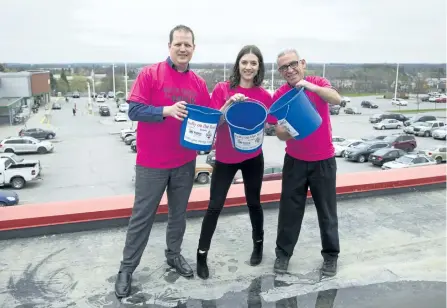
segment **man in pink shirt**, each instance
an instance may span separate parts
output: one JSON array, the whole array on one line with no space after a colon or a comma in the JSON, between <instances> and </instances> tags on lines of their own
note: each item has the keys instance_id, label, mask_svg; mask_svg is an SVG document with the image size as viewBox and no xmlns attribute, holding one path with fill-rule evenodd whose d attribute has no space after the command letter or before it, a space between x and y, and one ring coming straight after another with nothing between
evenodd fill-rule
<instances>
[{"instance_id":1,"label":"man in pink shirt","mask_svg":"<svg viewBox=\"0 0 447 308\"><path fill-rule=\"evenodd\" d=\"M284 127L279 125L275 127L277 136L280 140L287 141L286 152L283 169L282 188L279 210L277 239L276 244L276 259L273 270L278 273L285 273L288 268L289 259L292 255L298 239L304 214L308 189L310 188L317 212L319 222L322 246L323 265L321 271L324 276L336 276L337 268L337 261L340 249L339 243L336 193L336 172L337 168L332 141L332 132L329 109L329 104L340 104L341 98L337 91L331 87L330 83L326 78L315 76L305 76L306 61L300 58L296 50L287 50L278 55L277 62L280 73L287 82L276 91L273 96L273 102L294 87L303 88L311 101L322 118L322 124L316 131L304 139L298 140L293 139Z\"/></svg>"},{"instance_id":2,"label":"man in pink shirt","mask_svg":"<svg viewBox=\"0 0 447 308\"><path fill-rule=\"evenodd\" d=\"M210 106L210 97L205 81L188 68L195 48L193 30L181 24L172 29L169 36L169 56L167 60L156 64L144 67L135 81L128 98L129 108L129 118L133 121L138 121L137 134L137 150L135 184L135 199L132 214L128 227L122 261L115 285L115 293L118 298L127 297L131 291L132 274L138 265L147 244L158 206L166 189L167 192L169 212L166 238L167 246L165 253L168 265L176 269L179 274L186 277L194 275L192 269L180 253L186 225L186 209L194 180L197 151L186 149L180 145L180 126L187 113L186 104Z\"/></svg>"}]
</instances>

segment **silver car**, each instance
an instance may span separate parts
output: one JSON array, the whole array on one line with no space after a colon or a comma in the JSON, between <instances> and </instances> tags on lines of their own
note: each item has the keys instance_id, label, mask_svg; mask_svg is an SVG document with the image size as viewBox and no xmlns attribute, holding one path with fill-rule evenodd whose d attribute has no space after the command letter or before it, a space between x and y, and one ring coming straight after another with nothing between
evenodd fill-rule
<instances>
[{"instance_id":1,"label":"silver car","mask_svg":"<svg viewBox=\"0 0 447 308\"><path fill-rule=\"evenodd\" d=\"M447 131L447 126L443 126L442 128L435 129L432 133L432 137L435 139L439 139L444 140L446 139Z\"/></svg>"},{"instance_id":2,"label":"silver car","mask_svg":"<svg viewBox=\"0 0 447 308\"><path fill-rule=\"evenodd\" d=\"M36 153L43 154L54 151L54 146L51 142L47 141L41 141L32 137L22 136L24 137L9 137L5 139L0 142L0 152L11 153Z\"/></svg>"},{"instance_id":3,"label":"silver car","mask_svg":"<svg viewBox=\"0 0 447 308\"><path fill-rule=\"evenodd\" d=\"M380 130L389 129L399 129L404 126L402 122L394 119L383 119L382 121L373 125L373 128L376 129L382 129Z\"/></svg>"}]
</instances>

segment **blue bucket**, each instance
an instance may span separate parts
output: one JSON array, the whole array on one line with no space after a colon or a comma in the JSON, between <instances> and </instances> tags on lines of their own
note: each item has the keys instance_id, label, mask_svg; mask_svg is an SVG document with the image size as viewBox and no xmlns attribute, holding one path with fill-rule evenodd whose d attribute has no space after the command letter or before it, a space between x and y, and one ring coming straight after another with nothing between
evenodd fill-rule
<instances>
[{"instance_id":1,"label":"blue bucket","mask_svg":"<svg viewBox=\"0 0 447 308\"><path fill-rule=\"evenodd\" d=\"M321 117L313 104L305 93L303 88L299 89L293 88L276 100L268 112L278 120L278 125L284 126L292 137L296 140L304 139L305 138L317 130L320 126L322 122Z\"/></svg>"},{"instance_id":2,"label":"blue bucket","mask_svg":"<svg viewBox=\"0 0 447 308\"><path fill-rule=\"evenodd\" d=\"M206 107L195 105L186 105L186 107L188 114L182 123L180 137L180 144L186 148L198 151L211 151L212 147L218 124L222 115L220 111Z\"/></svg>"},{"instance_id":3,"label":"blue bucket","mask_svg":"<svg viewBox=\"0 0 447 308\"><path fill-rule=\"evenodd\" d=\"M225 112L225 119L228 125L233 147L238 151L242 153L251 153L255 152L262 147L264 135L264 127L268 112L266 108L261 103L247 99L246 101L233 103Z\"/></svg>"}]
</instances>

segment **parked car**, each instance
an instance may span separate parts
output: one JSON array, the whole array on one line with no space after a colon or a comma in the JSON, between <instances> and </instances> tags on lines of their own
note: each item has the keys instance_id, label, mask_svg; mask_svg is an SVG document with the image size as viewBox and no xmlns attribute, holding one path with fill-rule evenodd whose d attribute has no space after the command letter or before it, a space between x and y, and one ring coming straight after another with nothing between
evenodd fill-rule
<instances>
[{"instance_id":1,"label":"parked car","mask_svg":"<svg viewBox=\"0 0 447 308\"><path fill-rule=\"evenodd\" d=\"M137 145L136 140L133 140L130 147L132 151L136 153L137 151Z\"/></svg>"},{"instance_id":2,"label":"parked car","mask_svg":"<svg viewBox=\"0 0 447 308\"><path fill-rule=\"evenodd\" d=\"M60 103L53 103L52 106L52 110L61 110L62 107Z\"/></svg>"},{"instance_id":3,"label":"parked car","mask_svg":"<svg viewBox=\"0 0 447 308\"><path fill-rule=\"evenodd\" d=\"M120 132L121 139L124 141L125 138L130 135L136 133L137 129L135 128L132 128L128 129L122 129Z\"/></svg>"},{"instance_id":4,"label":"parked car","mask_svg":"<svg viewBox=\"0 0 447 308\"><path fill-rule=\"evenodd\" d=\"M129 104L125 103L121 103L123 104L120 104L118 110L119 108L119 112L124 113L128 112L129 108Z\"/></svg>"},{"instance_id":5,"label":"parked car","mask_svg":"<svg viewBox=\"0 0 447 308\"><path fill-rule=\"evenodd\" d=\"M54 131L46 129L38 128L24 128L20 130L18 135L22 137L25 136L32 137L36 139L52 139L57 135Z\"/></svg>"},{"instance_id":6,"label":"parked car","mask_svg":"<svg viewBox=\"0 0 447 308\"><path fill-rule=\"evenodd\" d=\"M111 109L107 106L100 106L99 108L99 112L100 116L109 116L111 115L110 110Z\"/></svg>"},{"instance_id":7,"label":"parked car","mask_svg":"<svg viewBox=\"0 0 447 308\"><path fill-rule=\"evenodd\" d=\"M401 149L407 152L411 152L417 147L417 143L416 139L413 135L403 134L393 134L383 139L384 142L387 142L391 144L391 146L396 148Z\"/></svg>"},{"instance_id":8,"label":"parked car","mask_svg":"<svg viewBox=\"0 0 447 308\"><path fill-rule=\"evenodd\" d=\"M40 179L40 171L37 165L33 166L29 166L20 168L15 168L12 159L8 158L0 158L0 186L6 186L10 185L15 189L20 189L24 188L27 182L38 180Z\"/></svg>"},{"instance_id":9,"label":"parked car","mask_svg":"<svg viewBox=\"0 0 447 308\"><path fill-rule=\"evenodd\" d=\"M16 168L35 167L37 164L40 174L42 169L41 165L40 160L34 159L24 159L24 158L13 153L0 153L0 158L7 158L12 160L13 164L10 168Z\"/></svg>"},{"instance_id":10,"label":"parked car","mask_svg":"<svg viewBox=\"0 0 447 308\"><path fill-rule=\"evenodd\" d=\"M398 98L394 98L391 100L391 104L393 105L400 106L407 106L408 104L408 102L402 99Z\"/></svg>"},{"instance_id":11,"label":"parked car","mask_svg":"<svg viewBox=\"0 0 447 308\"><path fill-rule=\"evenodd\" d=\"M414 127L417 126L422 123L426 123L424 122L416 122L408 126L406 126L404 127L403 132L409 134L414 134Z\"/></svg>"},{"instance_id":12,"label":"parked car","mask_svg":"<svg viewBox=\"0 0 447 308\"><path fill-rule=\"evenodd\" d=\"M345 142L339 143L334 144L335 154L336 157L344 157L344 153L346 149L357 146L358 145L361 143L362 143L366 142L362 140L346 140Z\"/></svg>"},{"instance_id":13,"label":"parked car","mask_svg":"<svg viewBox=\"0 0 447 308\"><path fill-rule=\"evenodd\" d=\"M135 142L136 138L136 133L134 134L132 134L128 136L124 139L124 143L127 145L131 145L134 140Z\"/></svg>"},{"instance_id":14,"label":"parked car","mask_svg":"<svg viewBox=\"0 0 447 308\"><path fill-rule=\"evenodd\" d=\"M432 132L432 137L435 139L446 140L447 130L447 126L445 125L442 127L437 129Z\"/></svg>"},{"instance_id":15,"label":"parked car","mask_svg":"<svg viewBox=\"0 0 447 308\"><path fill-rule=\"evenodd\" d=\"M414 126L413 130L415 135L418 136L431 137L433 131L441 127L444 127L444 123L441 121L428 121L426 122L417 122L420 124Z\"/></svg>"},{"instance_id":16,"label":"parked car","mask_svg":"<svg viewBox=\"0 0 447 308\"><path fill-rule=\"evenodd\" d=\"M0 191L0 207L11 206L17 205L19 202L19 197L17 193L13 191L1 190Z\"/></svg>"},{"instance_id":17,"label":"parked car","mask_svg":"<svg viewBox=\"0 0 447 308\"><path fill-rule=\"evenodd\" d=\"M406 116L400 113L385 113L383 114L375 114L371 116L370 115L369 122L371 123L375 123L380 122L384 119L394 119L403 122L407 121L409 118Z\"/></svg>"},{"instance_id":18,"label":"parked car","mask_svg":"<svg viewBox=\"0 0 447 308\"><path fill-rule=\"evenodd\" d=\"M361 107L366 108L375 109L379 107L379 106L369 101L362 101L361 103Z\"/></svg>"},{"instance_id":19,"label":"parked car","mask_svg":"<svg viewBox=\"0 0 447 308\"><path fill-rule=\"evenodd\" d=\"M372 164L377 166L381 166L385 163L396 160L396 159L407 154L405 151L391 147L386 147L388 148L383 148L376 151L371 154L370 155L368 159Z\"/></svg>"},{"instance_id":20,"label":"parked car","mask_svg":"<svg viewBox=\"0 0 447 308\"><path fill-rule=\"evenodd\" d=\"M72 98L80 98L80 93L77 91L76 91L72 93Z\"/></svg>"},{"instance_id":21,"label":"parked car","mask_svg":"<svg viewBox=\"0 0 447 308\"><path fill-rule=\"evenodd\" d=\"M266 164L264 168L263 182L264 181L282 180L282 166L278 164L272 165L274 164ZM243 178L241 173L237 174L233 180L234 185L235 184L242 184L243 182Z\"/></svg>"},{"instance_id":22,"label":"parked car","mask_svg":"<svg viewBox=\"0 0 447 308\"><path fill-rule=\"evenodd\" d=\"M387 135L370 135L372 136L368 136L361 138L361 140L366 141L373 141L382 140L389 136Z\"/></svg>"},{"instance_id":23,"label":"parked car","mask_svg":"<svg viewBox=\"0 0 447 308\"><path fill-rule=\"evenodd\" d=\"M96 102L105 102L106 101L105 96L104 96L100 94L100 96L99 94L96 98Z\"/></svg>"},{"instance_id":24,"label":"parked car","mask_svg":"<svg viewBox=\"0 0 447 308\"><path fill-rule=\"evenodd\" d=\"M338 144L346 142L347 140L346 138L339 136L332 136L332 143L334 144Z\"/></svg>"},{"instance_id":25,"label":"parked car","mask_svg":"<svg viewBox=\"0 0 447 308\"><path fill-rule=\"evenodd\" d=\"M212 167L207 164L196 164L195 175L195 181L200 184L208 184L210 181L212 175L213 167Z\"/></svg>"},{"instance_id":26,"label":"parked car","mask_svg":"<svg viewBox=\"0 0 447 308\"><path fill-rule=\"evenodd\" d=\"M0 152L11 153L36 153L43 154L54 151L54 146L51 142L47 141L41 141L32 137L23 136L25 137L9 137L1 141L0 142Z\"/></svg>"},{"instance_id":27,"label":"parked car","mask_svg":"<svg viewBox=\"0 0 447 308\"><path fill-rule=\"evenodd\" d=\"M339 115L339 114L341 107L340 105L330 105L330 114L333 115Z\"/></svg>"},{"instance_id":28,"label":"parked car","mask_svg":"<svg viewBox=\"0 0 447 308\"><path fill-rule=\"evenodd\" d=\"M115 122L119 122L128 121L128 117L127 114L119 112L115 115L114 120Z\"/></svg>"},{"instance_id":29,"label":"parked car","mask_svg":"<svg viewBox=\"0 0 447 308\"><path fill-rule=\"evenodd\" d=\"M374 124L373 127L373 128L378 130L393 129L401 129L399 128L403 127L403 122L393 119L383 119L382 121Z\"/></svg>"},{"instance_id":30,"label":"parked car","mask_svg":"<svg viewBox=\"0 0 447 308\"><path fill-rule=\"evenodd\" d=\"M215 165L215 150L213 150L207 155L206 159L206 163L211 166L214 167Z\"/></svg>"},{"instance_id":31,"label":"parked car","mask_svg":"<svg viewBox=\"0 0 447 308\"><path fill-rule=\"evenodd\" d=\"M347 160L352 161L356 161L362 163L368 161L370 155L381 148L390 147L390 144L386 142L381 141L371 142L372 141L368 142L361 143L354 147L345 150L344 154L344 158Z\"/></svg>"},{"instance_id":32,"label":"parked car","mask_svg":"<svg viewBox=\"0 0 447 308\"><path fill-rule=\"evenodd\" d=\"M419 153L422 154L426 155L434 159L438 164L446 161L446 145L441 145L433 147L425 150L420 150Z\"/></svg>"},{"instance_id":33,"label":"parked car","mask_svg":"<svg viewBox=\"0 0 447 308\"><path fill-rule=\"evenodd\" d=\"M356 108L352 108L348 107L350 108L345 108L344 111L345 114L349 114L358 115L362 113Z\"/></svg>"},{"instance_id":34,"label":"parked car","mask_svg":"<svg viewBox=\"0 0 447 308\"><path fill-rule=\"evenodd\" d=\"M421 115L416 115L414 116L410 119L404 122L405 127L406 126L410 126L412 124L416 122L424 122L431 121L435 121L438 119L434 116L430 115L419 114Z\"/></svg>"},{"instance_id":35,"label":"parked car","mask_svg":"<svg viewBox=\"0 0 447 308\"><path fill-rule=\"evenodd\" d=\"M426 155L422 154L407 154L393 161L383 164L382 168L383 170L394 169L409 168L421 166L434 165L436 164L436 161L432 158Z\"/></svg>"}]
</instances>

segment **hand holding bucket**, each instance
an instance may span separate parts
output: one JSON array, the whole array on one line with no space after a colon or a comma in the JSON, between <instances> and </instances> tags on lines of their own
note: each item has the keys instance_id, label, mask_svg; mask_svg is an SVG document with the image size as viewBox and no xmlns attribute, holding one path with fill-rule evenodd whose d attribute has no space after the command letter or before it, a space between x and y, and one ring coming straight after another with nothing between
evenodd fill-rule
<instances>
[{"instance_id":1,"label":"hand holding bucket","mask_svg":"<svg viewBox=\"0 0 447 308\"><path fill-rule=\"evenodd\" d=\"M296 140L304 139L305 138L317 130L320 126L322 122L321 117L313 104L305 93L303 88L299 89L293 88L280 97L270 108L269 113L278 120L278 124L284 127L292 137Z\"/></svg>"},{"instance_id":2,"label":"hand holding bucket","mask_svg":"<svg viewBox=\"0 0 447 308\"><path fill-rule=\"evenodd\" d=\"M182 121L187 117L188 113L187 109L186 107L187 103L183 101L179 101L173 105L164 107L163 111L164 115L176 118L178 120Z\"/></svg>"}]
</instances>

